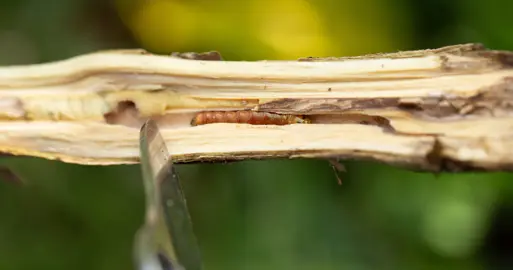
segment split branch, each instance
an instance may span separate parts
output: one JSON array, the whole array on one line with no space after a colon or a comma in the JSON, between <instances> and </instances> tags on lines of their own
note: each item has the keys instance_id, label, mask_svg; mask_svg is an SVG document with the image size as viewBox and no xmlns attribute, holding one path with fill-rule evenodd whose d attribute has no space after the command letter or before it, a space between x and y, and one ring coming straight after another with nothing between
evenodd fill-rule
<instances>
[{"instance_id":1,"label":"split branch","mask_svg":"<svg viewBox=\"0 0 513 270\"><path fill-rule=\"evenodd\" d=\"M143 122L149 118L155 119L159 125L173 158L178 162L222 161L269 158L332 158L367 159L429 171L452 170L513 170L513 52L488 50L479 44L465 44L436 49L340 58L304 58L297 61L222 61L218 54L174 54L170 56L153 55L140 50L119 50L99 52L56 62L35 65L0 67L0 151L10 154L34 156L74 163L103 165L137 163L139 158L138 134ZM219 123L191 126L191 119L200 111L233 111L244 110L301 116L310 119L310 124L270 125L253 125L242 123Z\"/></svg>"}]
</instances>

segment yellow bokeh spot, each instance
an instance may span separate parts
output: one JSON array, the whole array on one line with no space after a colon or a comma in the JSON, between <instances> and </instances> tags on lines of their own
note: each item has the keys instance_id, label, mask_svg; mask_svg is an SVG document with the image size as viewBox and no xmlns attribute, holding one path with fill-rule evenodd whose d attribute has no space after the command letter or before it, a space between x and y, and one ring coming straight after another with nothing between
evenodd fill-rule
<instances>
[{"instance_id":1,"label":"yellow bokeh spot","mask_svg":"<svg viewBox=\"0 0 513 270\"><path fill-rule=\"evenodd\" d=\"M146 2L133 18L131 24L134 35L144 47L151 50L164 51L179 47L185 46L191 42L189 39L194 37L198 29L198 12L192 7L177 1L160 0Z\"/></svg>"},{"instance_id":2,"label":"yellow bokeh spot","mask_svg":"<svg viewBox=\"0 0 513 270\"><path fill-rule=\"evenodd\" d=\"M323 31L323 24L314 7L304 0L282 0L278 1L264 0L259 1L253 1L254 5L252 7L254 19L255 29L259 39L276 50L281 58L295 58L313 55L319 56L327 54L331 51L331 41L327 34Z\"/></svg>"}]
</instances>

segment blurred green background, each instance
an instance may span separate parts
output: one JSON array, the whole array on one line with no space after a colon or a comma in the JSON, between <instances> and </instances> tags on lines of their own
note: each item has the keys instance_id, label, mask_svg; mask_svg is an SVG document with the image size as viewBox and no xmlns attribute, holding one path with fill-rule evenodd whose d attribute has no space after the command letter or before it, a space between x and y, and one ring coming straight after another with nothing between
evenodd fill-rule
<instances>
[{"instance_id":1,"label":"blurred green background","mask_svg":"<svg viewBox=\"0 0 513 270\"><path fill-rule=\"evenodd\" d=\"M349 171L342 175L344 184L339 186L332 168L323 160L271 160L218 164L180 165L178 169L182 179L207 269L319 269L509 269L513 264L513 195L512 174L505 173L438 175L411 172L375 163L352 161L346 163ZM480 42L493 49L513 49L512 0L481 1L467 0L442 1L386 0L353 1L303 0L214 0L0 0L0 65L39 63L61 59L102 49L141 47L156 53L218 50L227 60L292 59L307 56L340 56L438 47L464 42ZM138 166L95 167L74 165L39 159L14 157L0 159L0 165L7 165L24 178L24 187L0 180L0 269L132 269L132 251L133 235L142 222L144 206L143 189Z\"/></svg>"}]
</instances>

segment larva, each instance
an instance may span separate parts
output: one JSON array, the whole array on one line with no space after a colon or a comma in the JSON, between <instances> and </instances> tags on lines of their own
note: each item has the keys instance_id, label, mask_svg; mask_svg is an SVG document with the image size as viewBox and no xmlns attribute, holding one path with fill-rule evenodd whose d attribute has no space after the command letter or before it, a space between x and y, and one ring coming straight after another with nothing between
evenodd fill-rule
<instances>
[{"instance_id":1,"label":"larva","mask_svg":"<svg viewBox=\"0 0 513 270\"><path fill-rule=\"evenodd\" d=\"M284 125L300 123L309 123L308 119L305 119L299 116L293 115L284 115L266 112L244 111L206 111L198 113L192 120L190 125L194 126L215 123L244 123L254 125Z\"/></svg>"}]
</instances>

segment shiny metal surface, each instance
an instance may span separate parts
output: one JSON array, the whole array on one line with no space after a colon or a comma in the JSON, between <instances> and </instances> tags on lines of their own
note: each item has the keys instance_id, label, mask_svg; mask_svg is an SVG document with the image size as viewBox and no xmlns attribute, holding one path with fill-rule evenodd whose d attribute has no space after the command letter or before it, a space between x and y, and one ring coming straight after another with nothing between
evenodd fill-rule
<instances>
[{"instance_id":1,"label":"shiny metal surface","mask_svg":"<svg viewBox=\"0 0 513 270\"><path fill-rule=\"evenodd\" d=\"M146 210L145 223L137 232L135 244L135 257L137 268L141 270L159 270L163 269L184 270L201 270L202 266L200 252L193 229L182 188L172 162L169 158L169 153L158 127L154 121L148 120L140 130L140 154L143 178L146 197Z\"/></svg>"}]
</instances>

